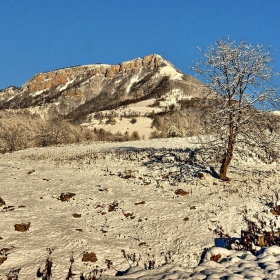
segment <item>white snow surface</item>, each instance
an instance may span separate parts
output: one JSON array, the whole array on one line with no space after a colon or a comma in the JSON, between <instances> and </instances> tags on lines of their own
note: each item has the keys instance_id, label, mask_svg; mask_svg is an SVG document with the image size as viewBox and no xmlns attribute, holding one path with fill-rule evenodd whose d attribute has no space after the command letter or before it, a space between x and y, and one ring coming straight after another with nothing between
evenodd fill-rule
<instances>
[{"instance_id":1,"label":"white snow surface","mask_svg":"<svg viewBox=\"0 0 280 280\"><path fill-rule=\"evenodd\" d=\"M130 79L129 83L126 88L126 92L129 93L130 89L133 84L134 83L138 81L139 80L139 76L136 75L134 76Z\"/></svg>"},{"instance_id":2,"label":"white snow surface","mask_svg":"<svg viewBox=\"0 0 280 280\"><path fill-rule=\"evenodd\" d=\"M35 274L38 268L44 265L47 254L47 248L55 248L52 254L52 279L66 279L72 253L75 260L72 267L75 274L72 279L79 279L80 273L88 273L97 267L103 270L101 279L280 279L280 248L276 246L261 249L256 256L246 251L228 250L224 248L213 247L217 228L222 227L230 236L240 237L240 231L246 227L242 217L244 209L253 217L258 212L267 221L276 218L269 212L268 203L274 195L266 187L279 188L279 172L275 163L270 165L241 162L232 167L229 174L232 179L229 183L220 181L204 171L204 179L193 176L201 168L189 165L185 160L186 148L194 148L188 139L172 138L120 143L96 143L44 148L34 148L0 156L0 197L7 203L0 208L0 258L4 248L10 249L6 254L7 259L0 266L0 279L7 279L6 275L12 268L20 268L19 279L38 279ZM82 262L83 252L94 252L97 258L96 262ZM30 222L30 229L25 232L15 231L14 224ZM61 193L74 192L74 197L64 202L58 199ZM155 269L145 270L145 265L155 260ZM179 189L186 191L186 196L174 194ZM114 268L108 269L105 260L111 260ZM135 255L135 261L124 258L122 249L128 257ZM220 259L216 262L210 258L220 254ZM123 276L115 276L116 272L127 271ZM78 218L73 217L74 213L81 214Z\"/></svg>"},{"instance_id":3,"label":"white snow surface","mask_svg":"<svg viewBox=\"0 0 280 280\"><path fill-rule=\"evenodd\" d=\"M177 72L177 70L168 63L168 64L160 69L160 75L169 75L170 77L170 79L181 79L183 75L183 74Z\"/></svg>"}]
</instances>

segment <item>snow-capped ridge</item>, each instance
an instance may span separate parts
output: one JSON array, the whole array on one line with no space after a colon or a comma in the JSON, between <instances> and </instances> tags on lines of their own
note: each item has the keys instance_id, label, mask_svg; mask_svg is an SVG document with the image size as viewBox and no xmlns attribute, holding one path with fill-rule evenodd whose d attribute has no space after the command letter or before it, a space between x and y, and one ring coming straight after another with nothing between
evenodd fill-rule
<instances>
[{"instance_id":1,"label":"snow-capped ridge","mask_svg":"<svg viewBox=\"0 0 280 280\"><path fill-rule=\"evenodd\" d=\"M10 88L2 91L0 97L1 102L0 109L21 109L25 108L33 112L44 111L40 115L47 116L54 113L65 116L70 119L86 118L89 114L98 112L102 110L111 110L123 105L131 104L150 99L156 98L161 99L161 106L169 106L182 100L194 97L202 97L203 93L203 85L196 79L183 73L177 69L168 61L158 54L151 54L140 58L131 59L115 65L103 64L91 64L68 67L46 72L38 73L19 88Z\"/></svg>"}]
</instances>

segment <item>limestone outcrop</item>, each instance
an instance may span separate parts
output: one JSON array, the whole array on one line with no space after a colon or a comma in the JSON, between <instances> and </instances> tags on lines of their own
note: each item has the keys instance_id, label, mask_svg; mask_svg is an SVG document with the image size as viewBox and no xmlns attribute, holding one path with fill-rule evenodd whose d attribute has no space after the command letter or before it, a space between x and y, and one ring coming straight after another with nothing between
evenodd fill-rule
<instances>
[{"instance_id":1,"label":"limestone outcrop","mask_svg":"<svg viewBox=\"0 0 280 280\"><path fill-rule=\"evenodd\" d=\"M198 80L190 76L184 74L159 55L153 54L142 58L138 58L115 65L101 64L96 64L72 67L60 69L53 71L37 74L19 88L11 87L0 91L0 109L20 109L24 108L45 116L62 115L68 118L78 118L97 111L109 109L154 97L158 97L169 92L176 95L175 98L194 97L201 97L203 86Z\"/></svg>"}]
</instances>

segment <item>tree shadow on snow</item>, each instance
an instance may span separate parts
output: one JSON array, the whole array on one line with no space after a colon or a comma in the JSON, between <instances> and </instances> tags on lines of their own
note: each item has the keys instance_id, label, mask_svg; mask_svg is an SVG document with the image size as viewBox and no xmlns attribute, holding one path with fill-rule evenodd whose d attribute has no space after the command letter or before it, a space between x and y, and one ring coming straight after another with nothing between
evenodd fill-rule
<instances>
[{"instance_id":1,"label":"tree shadow on snow","mask_svg":"<svg viewBox=\"0 0 280 280\"><path fill-rule=\"evenodd\" d=\"M210 175L215 178L219 178L219 175L212 166L207 167L197 160L197 156L201 150L197 149L191 149L187 148L183 149L163 148L141 148L131 147L119 147L116 149L109 151L116 153L116 157L120 157L126 160L142 162L143 166L151 167L153 166L159 169L163 169L167 171L176 168L182 174L196 176L198 176L198 173L206 173Z\"/></svg>"}]
</instances>

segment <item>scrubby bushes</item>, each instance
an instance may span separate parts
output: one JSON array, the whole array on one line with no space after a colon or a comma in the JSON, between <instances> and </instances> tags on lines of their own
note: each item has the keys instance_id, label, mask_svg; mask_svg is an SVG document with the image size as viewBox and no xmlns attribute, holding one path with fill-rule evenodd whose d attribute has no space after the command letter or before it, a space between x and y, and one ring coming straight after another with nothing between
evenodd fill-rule
<instances>
[{"instance_id":1,"label":"scrubby bushes","mask_svg":"<svg viewBox=\"0 0 280 280\"><path fill-rule=\"evenodd\" d=\"M167 133L167 137L182 137L182 132L174 125L173 125L168 129Z\"/></svg>"},{"instance_id":2,"label":"scrubby bushes","mask_svg":"<svg viewBox=\"0 0 280 280\"><path fill-rule=\"evenodd\" d=\"M130 136L128 132L122 133L121 132L113 133L109 132L100 127L100 129L94 128L94 130L93 130L97 141L113 141L118 142L131 141L140 140L140 136L138 132L134 130Z\"/></svg>"},{"instance_id":3,"label":"scrubby bushes","mask_svg":"<svg viewBox=\"0 0 280 280\"><path fill-rule=\"evenodd\" d=\"M138 121L137 120L134 116L130 121L130 123L134 124Z\"/></svg>"},{"instance_id":4,"label":"scrubby bushes","mask_svg":"<svg viewBox=\"0 0 280 280\"><path fill-rule=\"evenodd\" d=\"M42 127L40 135L39 134L38 139L40 146L47 146L61 144L74 143L81 142L87 140L94 140L96 135L88 129L81 126L75 126L64 120L59 118L55 118L46 122L44 126Z\"/></svg>"},{"instance_id":5,"label":"scrubby bushes","mask_svg":"<svg viewBox=\"0 0 280 280\"><path fill-rule=\"evenodd\" d=\"M41 119L39 116L16 112L6 112L1 112L0 119L0 152L3 153L10 152L31 147L46 146L61 144L75 143L90 140L95 140L96 138L94 133L88 129L81 126L71 124L65 120L58 118L51 119L46 121Z\"/></svg>"},{"instance_id":6,"label":"scrubby bushes","mask_svg":"<svg viewBox=\"0 0 280 280\"><path fill-rule=\"evenodd\" d=\"M165 138L165 134L161 131L156 130L152 132L151 133L149 139L152 139Z\"/></svg>"},{"instance_id":7,"label":"scrubby bushes","mask_svg":"<svg viewBox=\"0 0 280 280\"><path fill-rule=\"evenodd\" d=\"M22 113L18 113L3 111L0 116L0 152L4 153L7 152L11 152L33 146L36 146L36 136L39 132L40 129L43 122L39 117L35 115L33 116L29 114Z\"/></svg>"},{"instance_id":8,"label":"scrubby bushes","mask_svg":"<svg viewBox=\"0 0 280 280\"><path fill-rule=\"evenodd\" d=\"M133 131L130 137L131 140L140 140L140 136L138 132L139 131Z\"/></svg>"},{"instance_id":9,"label":"scrubby bushes","mask_svg":"<svg viewBox=\"0 0 280 280\"><path fill-rule=\"evenodd\" d=\"M156 114L153 118L152 127L158 129L156 130L160 131L164 138L165 137L181 137L186 134L187 136L191 136L195 134L194 127L191 127L190 123L190 119L188 119L182 112L178 112L176 111L169 114L160 114L162 113Z\"/></svg>"},{"instance_id":10,"label":"scrubby bushes","mask_svg":"<svg viewBox=\"0 0 280 280\"><path fill-rule=\"evenodd\" d=\"M26 147L27 143L27 140L28 136L24 133L24 129L22 127L18 126L13 126L8 129L1 129L0 136L0 148L1 152L12 152Z\"/></svg>"},{"instance_id":11,"label":"scrubby bushes","mask_svg":"<svg viewBox=\"0 0 280 280\"><path fill-rule=\"evenodd\" d=\"M174 125L171 125L168 130L164 131L160 131L156 130L151 133L150 135L150 139L163 138L183 137L183 133Z\"/></svg>"}]
</instances>

